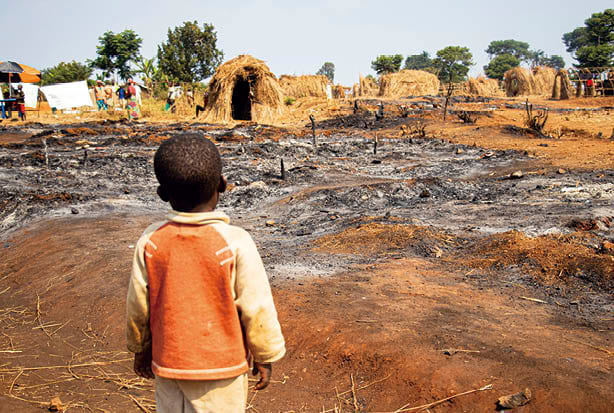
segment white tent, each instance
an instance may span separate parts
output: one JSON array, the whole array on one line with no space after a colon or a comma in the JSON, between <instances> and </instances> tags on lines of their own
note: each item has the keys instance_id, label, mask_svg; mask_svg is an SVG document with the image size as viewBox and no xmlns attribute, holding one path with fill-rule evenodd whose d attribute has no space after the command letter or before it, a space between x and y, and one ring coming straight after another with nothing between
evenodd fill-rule
<instances>
[{"instance_id":1,"label":"white tent","mask_svg":"<svg viewBox=\"0 0 614 413\"><path fill-rule=\"evenodd\" d=\"M40 88L44 94L51 108L62 109L67 109L84 106L94 106L89 93L86 81L77 81L79 82L64 83L48 86L44 86Z\"/></svg>"}]
</instances>

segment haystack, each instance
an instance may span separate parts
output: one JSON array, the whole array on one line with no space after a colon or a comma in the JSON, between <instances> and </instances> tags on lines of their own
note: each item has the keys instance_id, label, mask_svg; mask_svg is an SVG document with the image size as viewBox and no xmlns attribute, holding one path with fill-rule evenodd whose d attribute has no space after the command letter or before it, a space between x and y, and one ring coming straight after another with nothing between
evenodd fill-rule
<instances>
[{"instance_id":1,"label":"haystack","mask_svg":"<svg viewBox=\"0 0 614 413\"><path fill-rule=\"evenodd\" d=\"M336 85L332 87L332 90L333 98L338 99L345 99L346 95L346 89L344 86L340 85Z\"/></svg>"},{"instance_id":2,"label":"haystack","mask_svg":"<svg viewBox=\"0 0 614 413\"><path fill-rule=\"evenodd\" d=\"M507 71L504 75L505 89L508 97L538 95L549 95L554 85L554 81L555 73L554 69L547 67L537 67L532 72L525 68L517 67Z\"/></svg>"},{"instance_id":3,"label":"haystack","mask_svg":"<svg viewBox=\"0 0 614 413\"><path fill-rule=\"evenodd\" d=\"M279 81L280 85L286 96L289 96L297 99L305 97L327 97L327 90L328 78L323 75L305 75L299 76L281 75Z\"/></svg>"},{"instance_id":4,"label":"haystack","mask_svg":"<svg viewBox=\"0 0 614 413\"><path fill-rule=\"evenodd\" d=\"M283 92L276 78L264 62L249 55L241 55L219 66L209 85L209 98L205 109L204 122L222 123L234 120L249 120L261 123L271 123L284 114Z\"/></svg>"},{"instance_id":5,"label":"haystack","mask_svg":"<svg viewBox=\"0 0 614 413\"><path fill-rule=\"evenodd\" d=\"M376 81L371 77L362 77L362 75L359 75L359 92L358 90L360 96L377 96L379 91L379 87Z\"/></svg>"},{"instance_id":6,"label":"haystack","mask_svg":"<svg viewBox=\"0 0 614 413\"><path fill-rule=\"evenodd\" d=\"M403 70L399 72L383 75L380 80L379 96L384 97L422 96L429 95L437 95L439 92L440 83L437 77L433 74L425 71L411 70Z\"/></svg>"},{"instance_id":7,"label":"haystack","mask_svg":"<svg viewBox=\"0 0 614 413\"><path fill-rule=\"evenodd\" d=\"M495 79L486 78L481 76L477 78L469 78L466 85L467 93L471 95L484 96L501 96L505 95L499 86L499 82Z\"/></svg>"},{"instance_id":8,"label":"haystack","mask_svg":"<svg viewBox=\"0 0 614 413\"><path fill-rule=\"evenodd\" d=\"M561 69L556 73L553 87L552 96L553 99L561 99L566 100L570 98L572 91L572 87L570 79L568 74L566 70Z\"/></svg>"}]
</instances>

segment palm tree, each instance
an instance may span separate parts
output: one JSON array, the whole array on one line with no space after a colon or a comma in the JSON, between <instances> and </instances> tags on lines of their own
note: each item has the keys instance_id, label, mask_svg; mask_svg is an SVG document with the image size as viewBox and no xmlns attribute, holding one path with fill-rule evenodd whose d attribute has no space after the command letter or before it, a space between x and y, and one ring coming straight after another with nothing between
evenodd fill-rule
<instances>
[{"instance_id":1,"label":"palm tree","mask_svg":"<svg viewBox=\"0 0 614 413\"><path fill-rule=\"evenodd\" d=\"M151 90L153 86L153 81L156 76L158 69L155 64L155 58L148 59L143 57L144 56L140 56L136 63L137 68L136 73L142 74L143 80L147 88Z\"/></svg>"}]
</instances>

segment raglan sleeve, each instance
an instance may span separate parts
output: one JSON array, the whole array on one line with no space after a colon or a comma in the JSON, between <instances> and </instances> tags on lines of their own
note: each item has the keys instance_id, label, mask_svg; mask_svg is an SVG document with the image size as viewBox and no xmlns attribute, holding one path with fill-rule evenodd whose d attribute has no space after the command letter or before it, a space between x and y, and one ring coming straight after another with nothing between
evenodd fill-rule
<instances>
[{"instance_id":1,"label":"raglan sleeve","mask_svg":"<svg viewBox=\"0 0 614 413\"><path fill-rule=\"evenodd\" d=\"M242 230L236 253L236 281L235 285L236 293L235 303L240 313L241 323L245 332L248 347L256 362L264 363L277 361L285 355L285 344L273 299L269 282L264 266L253 239L246 231Z\"/></svg>"},{"instance_id":2,"label":"raglan sleeve","mask_svg":"<svg viewBox=\"0 0 614 413\"><path fill-rule=\"evenodd\" d=\"M151 344L151 337L149 325L149 305L148 282L147 270L145 264L145 254L144 247L148 237L145 233L139 240L135 248L129 285L126 304L127 336L127 344L128 350L134 353L140 353L146 350Z\"/></svg>"}]
</instances>

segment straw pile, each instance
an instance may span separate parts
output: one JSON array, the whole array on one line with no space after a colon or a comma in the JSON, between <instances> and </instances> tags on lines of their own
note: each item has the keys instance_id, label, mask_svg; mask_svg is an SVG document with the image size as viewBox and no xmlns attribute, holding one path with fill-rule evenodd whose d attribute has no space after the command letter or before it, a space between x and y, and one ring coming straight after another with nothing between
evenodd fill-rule
<instances>
[{"instance_id":1,"label":"straw pile","mask_svg":"<svg viewBox=\"0 0 614 413\"><path fill-rule=\"evenodd\" d=\"M555 73L554 69L547 67L537 67L531 73L528 69L517 67L506 72L504 76L505 87L506 93L508 97L538 95L549 95L553 89L554 83Z\"/></svg>"},{"instance_id":2,"label":"straw pile","mask_svg":"<svg viewBox=\"0 0 614 413\"><path fill-rule=\"evenodd\" d=\"M379 89L377 82L371 77L363 77L360 74L359 79L359 88L358 92L360 96L377 96Z\"/></svg>"},{"instance_id":3,"label":"straw pile","mask_svg":"<svg viewBox=\"0 0 614 413\"><path fill-rule=\"evenodd\" d=\"M203 120L212 123L222 123L232 121L232 99L234 87L237 81L249 81L254 94L251 107L251 120L260 123L270 123L282 116L284 112L283 92L275 76L264 62L249 55L239 55L239 56L220 65L208 86L209 96Z\"/></svg>"},{"instance_id":4,"label":"straw pile","mask_svg":"<svg viewBox=\"0 0 614 413\"><path fill-rule=\"evenodd\" d=\"M499 82L495 79L486 78L481 76L477 78L469 78L466 84L466 89L468 94L472 95L485 96L503 96L503 92L499 86Z\"/></svg>"},{"instance_id":5,"label":"straw pile","mask_svg":"<svg viewBox=\"0 0 614 413\"><path fill-rule=\"evenodd\" d=\"M306 97L327 97L327 90L328 78L323 75L307 75L299 76L281 75L279 81L280 85L286 96L292 97L296 99Z\"/></svg>"},{"instance_id":6,"label":"straw pile","mask_svg":"<svg viewBox=\"0 0 614 413\"><path fill-rule=\"evenodd\" d=\"M557 72L555 78L553 87L552 98L555 99L561 99L566 100L570 98L572 91L572 86L567 71L562 69Z\"/></svg>"},{"instance_id":7,"label":"straw pile","mask_svg":"<svg viewBox=\"0 0 614 413\"><path fill-rule=\"evenodd\" d=\"M424 96L427 95L437 95L439 92L440 83L437 77L433 74L425 71L411 70L402 70L402 71L381 76L380 81L379 96L384 97Z\"/></svg>"},{"instance_id":8,"label":"straw pile","mask_svg":"<svg viewBox=\"0 0 614 413\"><path fill-rule=\"evenodd\" d=\"M341 85L334 85L332 89L333 98L338 99L343 99L346 97L345 92L345 88Z\"/></svg>"}]
</instances>

